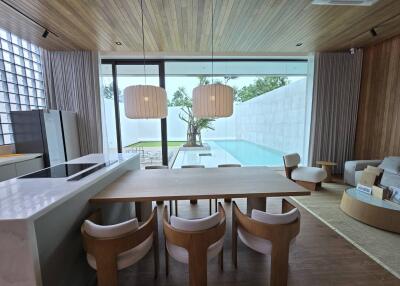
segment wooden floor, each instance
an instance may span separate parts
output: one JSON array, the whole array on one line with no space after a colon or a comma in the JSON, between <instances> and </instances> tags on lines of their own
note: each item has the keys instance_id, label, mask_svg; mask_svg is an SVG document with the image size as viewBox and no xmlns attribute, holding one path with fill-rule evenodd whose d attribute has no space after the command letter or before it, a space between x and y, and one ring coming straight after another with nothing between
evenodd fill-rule
<instances>
[{"instance_id":1,"label":"wooden floor","mask_svg":"<svg viewBox=\"0 0 400 286\"><path fill-rule=\"evenodd\" d=\"M351 286L362 285L400 285L400 281L324 224L300 207L301 215L301 232L290 255L289 278L288 285L315 285L319 286L328 285L347 285ZM216 258L208 263L208 285L235 285L248 286L268 285L269 265L269 258L247 248L238 239L238 270L234 269L231 262L231 211L230 204L224 204L227 215L227 230L224 248L224 272L219 272ZM150 252L142 261L131 267L120 271L119 276L120 285L128 286L139 285L149 286L154 285L188 285L188 266L175 261L171 257L170 264L170 275L165 277L164 246L161 224L159 222L160 239L160 276L154 280L153 257ZM198 205L191 208L189 202L183 201L179 203L179 215L185 217L199 217L208 215L208 201L199 201ZM268 208L274 212L278 210L280 199L268 199ZM245 210L245 200L236 200L241 209ZM159 221L161 217L161 207L159 207Z\"/></svg>"}]
</instances>

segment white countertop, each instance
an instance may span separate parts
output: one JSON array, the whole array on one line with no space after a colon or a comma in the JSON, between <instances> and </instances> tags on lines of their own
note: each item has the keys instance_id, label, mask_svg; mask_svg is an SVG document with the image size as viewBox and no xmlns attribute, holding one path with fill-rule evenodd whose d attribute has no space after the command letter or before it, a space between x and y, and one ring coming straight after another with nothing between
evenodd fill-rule
<instances>
[{"instance_id":1,"label":"white countertop","mask_svg":"<svg viewBox=\"0 0 400 286\"><path fill-rule=\"evenodd\" d=\"M139 155L135 153L125 153L123 154L106 155L100 154L92 154L69 161L68 163L94 163L101 164L108 161L119 160L117 162L101 169L77 181L67 181L68 178L39 178L19 179L15 178L6 181L0 182L0 221L11 220L32 219L62 203L70 197L98 181L104 178L114 170L127 163ZM72 177L80 173L76 173ZM92 167L94 169L97 165Z\"/></svg>"},{"instance_id":2,"label":"white countertop","mask_svg":"<svg viewBox=\"0 0 400 286\"><path fill-rule=\"evenodd\" d=\"M0 155L0 166L5 165L16 163L23 161L29 160L43 156L43 154L39 153L32 153L30 154L6 154Z\"/></svg>"}]
</instances>

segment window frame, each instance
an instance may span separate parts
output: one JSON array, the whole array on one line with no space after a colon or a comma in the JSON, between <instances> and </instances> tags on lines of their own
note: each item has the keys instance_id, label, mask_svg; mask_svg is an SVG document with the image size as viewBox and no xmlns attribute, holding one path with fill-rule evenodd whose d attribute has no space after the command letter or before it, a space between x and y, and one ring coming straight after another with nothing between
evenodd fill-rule
<instances>
[{"instance_id":1,"label":"window frame","mask_svg":"<svg viewBox=\"0 0 400 286\"><path fill-rule=\"evenodd\" d=\"M12 125L10 114L13 111L44 109L47 108L47 100L45 95L43 73L41 59L41 51L39 47L3 29L0 29L0 146L5 145L14 144Z\"/></svg>"}]
</instances>

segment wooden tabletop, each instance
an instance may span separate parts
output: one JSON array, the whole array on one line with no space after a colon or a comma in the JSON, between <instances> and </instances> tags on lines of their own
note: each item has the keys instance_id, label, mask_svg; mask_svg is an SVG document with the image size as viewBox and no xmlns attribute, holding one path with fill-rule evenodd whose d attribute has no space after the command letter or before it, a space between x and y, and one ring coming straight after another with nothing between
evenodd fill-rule
<instances>
[{"instance_id":1,"label":"wooden tabletop","mask_svg":"<svg viewBox=\"0 0 400 286\"><path fill-rule=\"evenodd\" d=\"M334 166L338 165L337 164L337 163L329 161L316 161L316 164L319 165Z\"/></svg>"},{"instance_id":2,"label":"wooden tabletop","mask_svg":"<svg viewBox=\"0 0 400 286\"><path fill-rule=\"evenodd\" d=\"M292 196L310 195L310 191L302 187L283 176L273 171L266 167L243 167L241 168L214 168L180 169L143 170L129 171L104 189L89 201L97 203L110 202L145 201L168 200L178 200L220 198L261 197Z\"/></svg>"}]
</instances>

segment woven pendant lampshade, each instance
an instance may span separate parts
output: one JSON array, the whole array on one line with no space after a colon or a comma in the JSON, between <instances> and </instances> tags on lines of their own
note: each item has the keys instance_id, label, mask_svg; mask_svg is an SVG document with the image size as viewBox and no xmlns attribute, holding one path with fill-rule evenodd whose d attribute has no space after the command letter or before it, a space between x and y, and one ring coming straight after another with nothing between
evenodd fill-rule
<instances>
[{"instance_id":1,"label":"woven pendant lampshade","mask_svg":"<svg viewBox=\"0 0 400 286\"><path fill-rule=\"evenodd\" d=\"M156 86L148 85L137 85L133 86L129 86L124 89L124 96L125 114L128 118L133 119L143 119L162 118L166 118L168 114L167 101L167 95L165 89Z\"/></svg>"},{"instance_id":2,"label":"woven pendant lampshade","mask_svg":"<svg viewBox=\"0 0 400 286\"><path fill-rule=\"evenodd\" d=\"M193 103L192 111L194 117L199 118L209 118L228 117L233 114L233 89L229 86L217 83L219 84L213 84L201 85L193 89L192 99Z\"/></svg>"}]
</instances>

